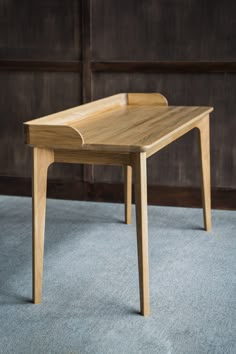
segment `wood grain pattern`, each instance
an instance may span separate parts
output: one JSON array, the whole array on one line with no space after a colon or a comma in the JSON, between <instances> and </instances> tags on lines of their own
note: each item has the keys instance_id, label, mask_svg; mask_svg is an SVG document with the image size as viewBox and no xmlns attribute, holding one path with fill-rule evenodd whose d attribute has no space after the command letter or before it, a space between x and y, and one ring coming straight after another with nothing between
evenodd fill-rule
<instances>
[{"instance_id":1,"label":"wood grain pattern","mask_svg":"<svg viewBox=\"0 0 236 354\"><path fill-rule=\"evenodd\" d=\"M32 194L33 198L32 202L33 210L32 215L33 219L32 223L33 229L33 273L33 301L36 305L41 302L43 271L44 240L45 219L46 203L47 175L47 171L50 164L54 162L54 155L53 151L45 149L33 148L33 177L32 188L33 186Z\"/></svg>"},{"instance_id":2,"label":"wood grain pattern","mask_svg":"<svg viewBox=\"0 0 236 354\"><path fill-rule=\"evenodd\" d=\"M214 110L211 115L211 153L212 175L212 186L214 189L221 188L236 188L236 161L235 156L236 143L233 132L236 131L236 107L235 103L236 75L231 75L213 74L207 75L203 74L199 75L163 74L122 74L100 73L94 75L94 95L97 100L100 97L118 92L125 92L128 90L131 92L160 92L167 97L170 105L199 106L214 106ZM198 144L198 135L196 130L193 130L170 145L163 149L157 154L148 159L148 185L160 185L174 187L198 187L200 183L200 170ZM119 170L107 167L95 166L94 180L98 183L106 182L113 183L122 183L122 176Z\"/></svg>"},{"instance_id":3,"label":"wood grain pattern","mask_svg":"<svg viewBox=\"0 0 236 354\"><path fill-rule=\"evenodd\" d=\"M0 106L0 176L17 176L26 177L31 175L31 162L30 149L25 148L22 122L34 117L42 116L80 104L81 100L81 75L80 71L81 47L80 32L81 22L80 1L75 0L65 1L49 0L40 2L27 0L17 1L10 1L0 0L0 31L1 35L0 50L0 85L1 89ZM49 168L49 178L75 179L82 180L82 165L55 165Z\"/></svg>"},{"instance_id":4,"label":"wood grain pattern","mask_svg":"<svg viewBox=\"0 0 236 354\"><path fill-rule=\"evenodd\" d=\"M85 103L89 102L94 99L92 99L92 74L90 65L91 57L91 29L92 25L91 20L91 0L80 0L81 14L81 39L82 49L81 53L82 67L82 73L81 77L82 83L81 88L82 102ZM94 178L94 165L83 165L83 180L85 181L92 182Z\"/></svg>"},{"instance_id":5,"label":"wood grain pattern","mask_svg":"<svg viewBox=\"0 0 236 354\"><path fill-rule=\"evenodd\" d=\"M131 61L110 61L99 62L95 61L91 62L91 68L92 72L97 73L159 73L180 73L184 74L189 73L195 74L200 73L236 73L236 61L200 61L188 61L184 60L180 61L160 61L162 62L135 61Z\"/></svg>"},{"instance_id":6,"label":"wood grain pattern","mask_svg":"<svg viewBox=\"0 0 236 354\"><path fill-rule=\"evenodd\" d=\"M138 105L147 104L152 105L150 104L165 106L169 105L167 100L163 95L154 93L153 94L149 93L130 93L128 94L127 95L127 104L130 105ZM124 169L124 191L125 213L125 220L126 224L131 224L132 220L132 167L127 165L126 165Z\"/></svg>"},{"instance_id":7,"label":"wood grain pattern","mask_svg":"<svg viewBox=\"0 0 236 354\"><path fill-rule=\"evenodd\" d=\"M232 0L228 0L227 4L219 0L201 0L195 1L183 0L176 2L172 0L139 0L138 5L136 0L104 1L92 1L92 41L93 61L128 61L132 60L141 61L200 61L235 61L236 44L232 32L234 25L234 18L232 14L236 13L236 3Z\"/></svg>"},{"instance_id":8,"label":"wood grain pattern","mask_svg":"<svg viewBox=\"0 0 236 354\"><path fill-rule=\"evenodd\" d=\"M232 32L236 2L231 0L226 4L219 1L207 1L191 2L184 0L177 6L171 0L162 0L157 2L140 0L138 8L134 0L102 2L85 1L81 7L82 1L48 0L46 4L23 0L19 3L8 1L0 1L0 28L2 36L0 47L0 70L2 91L0 99L1 103L0 136L0 176L25 177L30 175L30 155L23 142L22 122L32 117L37 117L78 105L82 96L82 89L90 87L92 91L92 100L119 92L162 92L168 99L171 105L198 105L215 107L211 128L212 144L211 148L212 174L212 185L214 189L223 188L229 189L236 188L235 140L233 133L236 129L235 110L235 99L236 77L230 73L235 72L235 42ZM148 160L148 184L183 187L198 186L200 175L195 173L199 168L197 133L193 131L159 152ZM96 165L91 174L89 165L82 172L82 166L69 164L54 164L49 171L49 178L75 181L83 178L91 182L122 183L122 168ZM87 66L88 70L81 81L77 71L77 61L84 61L84 51L89 54ZM90 69L95 70L89 78ZM201 17L201 27L197 21ZM36 72L43 70L48 72Z\"/></svg>"},{"instance_id":9,"label":"wood grain pattern","mask_svg":"<svg viewBox=\"0 0 236 354\"><path fill-rule=\"evenodd\" d=\"M148 316L150 312L149 295L149 277L148 254L148 233L147 210L147 188L146 157L146 153L137 153L133 155L133 166L135 178L135 197L136 213L137 243L138 255L139 277L140 301L141 315Z\"/></svg>"},{"instance_id":10,"label":"wood grain pattern","mask_svg":"<svg viewBox=\"0 0 236 354\"><path fill-rule=\"evenodd\" d=\"M150 311L149 297L147 201L147 154L151 155L160 148L170 143L196 126L200 132L200 139L202 170L202 182L205 223L206 230L210 230L210 171L209 148L209 113L214 109L210 107L168 107L165 97L158 94L120 94L60 113L25 123L26 129L26 143L34 143L33 176L33 248L34 252L33 273L34 302L38 304L41 300L42 283L43 251L47 174L47 167L53 162L74 162L119 164L126 165L125 186L125 223L131 223L132 182L132 168L135 173L135 193L137 240L139 272L140 306L142 315L148 316ZM77 132L79 136L72 139L71 131ZM45 149L40 147L50 147L51 150ZM60 144L63 149L57 150ZM155 99L159 102L155 105ZM83 150L84 146L88 150ZM120 152L116 152L117 147Z\"/></svg>"},{"instance_id":11,"label":"wood grain pattern","mask_svg":"<svg viewBox=\"0 0 236 354\"><path fill-rule=\"evenodd\" d=\"M74 125L80 132L84 139L84 143L83 148L86 149L122 151L148 151L157 148L159 144L169 143L193 128L194 123L206 114L212 111L212 107L163 107L148 105L131 105L116 109L110 112L106 112L96 116L96 119L93 118L79 122Z\"/></svg>"},{"instance_id":12,"label":"wood grain pattern","mask_svg":"<svg viewBox=\"0 0 236 354\"><path fill-rule=\"evenodd\" d=\"M92 99L92 82L90 62L91 60L91 0L80 0L81 22L81 38L80 38L82 50L81 52L82 70L82 74L81 78L82 82L82 91L81 89L82 97L82 103L89 103Z\"/></svg>"},{"instance_id":13,"label":"wood grain pattern","mask_svg":"<svg viewBox=\"0 0 236 354\"><path fill-rule=\"evenodd\" d=\"M163 94L155 93L131 93L127 94L127 105L145 105L143 104L150 105L167 106L168 104L167 98L162 95Z\"/></svg>"},{"instance_id":14,"label":"wood grain pattern","mask_svg":"<svg viewBox=\"0 0 236 354\"><path fill-rule=\"evenodd\" d=\"M23 122L34 117L45 116L57 111L60 111L80 104L79 98L80 94L80 81L79 74L72 73L52 72L45 73L39 72L0 72L2 88L0 98L0 109L1 113L0 126L0 176L4 176L27 177L31 176L31 157L30 150L24 143L24 131L22 125ZM49 168L49 178L76 179L80 180L82 177L82 167L79 165L59 165L55 164Z\"/></svg>"},{"instance_id":15,"label":"wood grain pattern","mask_svg":"<svg viewBox=\"0 0 236 354\"><path fill-rule=\"evenodd\" d=\"M96 116L100 113L111 110L122 105L126 102L126 96L122 94L116 95L111 98L108 97L97 102L94 102L76 107L47 116L29 121L24 124L25 132L25 142L30 145L34 146L52 148L58 149L62 148L73 149L79 149L84 143L84 139L77 127L78 123L79 122L91 116Z\"/></svg>"},{"instance_id":16,"label":"wood grain pattern","mask_svg":"<svg viewBox=\"0 0 236 354\"><path fill-rule=\"evenodd\" d=\"M124 168L124 194L125 212L125 223L127 224L131 224L132 222L132 167L128 165L127 164Z\"/></svg>"},{"instance_id":17,"label":"wood grain pattern","mask_svg":"<svg viewBox=\"0 0 236 354\"><path fill-rule=\"evenodd\" d=\"M198 120L213 110L211 107L171 107L166 106L167 102L163 96L156 94L158 105L153 104L154 100L155 94L145 95L138 94L134 95L124 94L119 94L65 111L25 123L28 128L26 138L28 144L55 148L66 147L70 149L76 149L81 148L85 150L104 151L121 151L125 152L134 151L148 151L148 156L173 141L193 128ZM151 104L135 104L138 97L149 102L151 99ZM74 131L78 132L78 143L74 135ZM69 129L67 134L60 132L64 129ZM164 106L159 106L159 100L161 99ZM130 99L132 104L128 104ZM61 146L57 145L60 141ZM54 133L54 139L51 138Z\"/></svg>"},{"instance_id":18,"label":"wood grain pattern","mask_svg":"<svg viewBox=\"0 0 236 354\"><path fill-rule=\"evenodd\" d=\"M77 72L77 73L81 71L81 62L79 61L52 61L40 60L42 61L36 60L21 60L17 59L19 60L0 60L0 71L8 71L39 72Z\"/></svg>"},{"instance_id":19,"label":"wood grain pattern","mask_svg":"<svg viewBox=\"0 0 236 354\"><path fill-rule=\"evenodd\" d=\"M28 125L42 125L46 124L55 125L66 125L73 126L78 124L82 120L87 118L113 109L126 104L126 94L119 94L108 97L89 103L85 104L75 107L37 119L34 119L25 123Z\"/></svg>"},{"instance_id":20,"label":"wood grain pattern","mask_svg":"<svg viewBox=\"0 0 236 354\"><path fill-rule=\"evenodd\" d=\"M118 165L128 165L131 163L130 156L128 153L112 153L106 152L108 153L94 151L72 150L55 150L54 152L55 162L62 163L72 163L95 164Z\"/></svg>"},{"instance_id":21,"label":"wood grain pattern","mask_svg":"<svg viewBox=\"0 0 236 354\"><path fill-rule=\"evenodd\" d=\"M11 60L2 60L0 62L0 71L28 71L59 72L80 72L84 72L84 84L83 88L84 92L83 97L83 102L89 102L91 99L91 91L92 81L91 72L97 73L102 72L106 73L110 72L117 73L180 73L184 74L189 73L236 73L236 62L232 61L218 62L214 61L206 62L188 62L184 61L176 62L137 62L133 61L125 62L121 61L113 62L93 62L87 61L87 65L83 64L84 59L81 61L66 61L26 60L19 59ZM87 80L89 76L91 80Z\"/></svg>"},{"instance_id":22,"label":"wood grain pattern","mask_svg":"<svg viewBox=\"0 0 236 354\"><path fill-rule=\"evenodd\" d=\"M0 0L0 12L1 16L0 23L1 42L0 49L0 58L7 59L31 59L38 60L42 59L51 60L78 60L81 54L80 35L80 15L79 2L75 0L66 1L48 0L46 2L25 0L17 1L8 1Z\"/></svg>"},{"instance_id":23,"label":"wood grain pattern","mask_svg":"<svg viewBox=\"0 0 236 354\"><path fill-rule=\"evenodd\" d=\"M32 146L43 147L47 147L45 148L51 147L59 149L61 148L70 149L76 149L80 148L83 144L83 138L78 130L70 126L60 125L32 125L25 124L25 142Z\"/></svg>"},{"instance_id":24,"label":"wood grain pattern","mask_svg":"<svg viewBox=\"0 0 236 354\"><path fill-rule=\"evenodd\" d=\"M236 79L234 74L235 70L235 58L236 42L233 35L234 19L232 15L236 10L236 1L228 0L227 4L219 0L197 1L182 0L178 2L167 0L154 1L150 0L140 0L137 7L136 0L123 1L112 1L108 2L93 2L92 11L92 62L94 99L120 92L161 92L167 97L170 105L199 105L215 107L211 127L211 144L212 184L213 188L236 188L236 164L235 153L236 143L233 133L236 129L236 122L234 118L236 114L235 101ZM170 145L148 160L148 184L175 187L198 187L200 179L199 168L197 131L194 131ZM95 182L121 183L122 177L118 167L114 173L114 168L95 166L94 173Z\"/></svg>"},{"instance_id":25,"label":"wood grain pattern","mask_svg":"<svg viewBox=\"0 0 236 354\"><path fill-rule=\"evenodd\" d=\"M199 136L200 158L201 162L202 180L202 198L204 217L204 225L206 230L209 231L211 230L211 193L210 170L210 138L209 117L207 117L199 123L197 128L199 129Z\"/></svg>"}]
</instances>

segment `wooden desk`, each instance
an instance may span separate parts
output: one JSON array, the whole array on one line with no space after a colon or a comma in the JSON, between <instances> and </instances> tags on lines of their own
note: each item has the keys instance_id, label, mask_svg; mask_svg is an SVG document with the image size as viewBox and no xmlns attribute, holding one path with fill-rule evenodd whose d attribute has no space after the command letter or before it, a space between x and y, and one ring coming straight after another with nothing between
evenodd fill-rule
<instances>
[{"instance_id":1,"label":"wooden desk","mask_svg":"<svg viewBox=\"0 0 236 354\"><path fill-rule=\"evenodd\" d=\"M125 220L127 224L131 222L131 211L132 171L134 170L138 260L139 268L140 304L142 315L148 315L150 311L149 302L148 247L147 212L147 190L146 159L170 143L194 128L198 128L202 176L202 195L204 214L204 225L206 230L211 230L210 199L210 165L209 142L209 113L214 109L210 107L177 107L169 106L164 96L154 92L154 94L120 94L116 95L38 119L32 120L25 123L25 133L26 143L33 146L33 299L34 303L41 303L43 264L47 172L48 166L54 162L71 163L120 165L124 166L125 174Z\"/></svg>"}]
</instances>

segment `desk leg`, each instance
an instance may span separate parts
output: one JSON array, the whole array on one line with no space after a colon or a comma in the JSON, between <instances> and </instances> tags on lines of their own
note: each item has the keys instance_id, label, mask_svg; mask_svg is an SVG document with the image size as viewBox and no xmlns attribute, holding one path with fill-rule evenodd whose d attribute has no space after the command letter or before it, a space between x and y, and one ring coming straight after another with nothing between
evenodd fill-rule
<instances>
[{"instance_id":1,"label":"desk leg","mask_svg":"<svg viewBox=\"0 0 236 354\"><path fill-rule=\"evenodd\" d=\"M133 162L135 174L135 192L136 214L137 241L138 255L139 277L140 299L141 315L148 316L150 311L149 304L149 278L148 255L148 236L147 213L147 186L146 163L146 153L136 153L135 152Z\"/></svg>"},{"instance_id":2,"label":"desk leg","mask_svg":"<svg viewBox=\"0 0 236 354\"><path fill-rule=\"evenodd\" d=\"M44 241L45 218L46 204L47 171L49 165L53 162L54 158L53 151L45 149L35 148L33 150L33 170L32 193L32 205L33 209L32 214L33 237L32 241L33 251L33 302L36 304L41 302L43 267Z\"/></svg>"},{"instance_id":3,"label":"desk leg","mask_svg":"<svg viewBox=\"0 0 236 354\"><path fill-rule=\"evenodd\" d=\"M199 137L200 153L201 161L202 183L202 198L204 217L204 226L206 231L211 231L211 197L210 174L210 145L209 116L206 116L201 122L198 126L199 132Z\"/></svg>"},{"instance_id":4,"label":"desk leg","mask_svg":"<svg viewBox=\"0 0 236 354\"><path fill-rule=\"evenodd\" d=\"M125 223L127 224L131 224L132 222L132 167L130 166L124 166L124 191L125 209Z\"/></svg>"}]
</instances>

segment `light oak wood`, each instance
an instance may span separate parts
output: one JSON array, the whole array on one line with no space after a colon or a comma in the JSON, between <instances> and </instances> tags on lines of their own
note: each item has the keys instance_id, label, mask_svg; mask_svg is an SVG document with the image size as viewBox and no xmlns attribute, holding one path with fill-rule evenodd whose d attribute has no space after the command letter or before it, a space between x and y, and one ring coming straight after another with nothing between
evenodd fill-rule
<instances>
[{"instance_id":1,"label":"light oak wood","mask_svg":"<svg viewBox=\"0 0 236 354\"><path fill-rule=\"evenodd\" d=\"M139 277L140 300L141 314L145 316L148 316L150 312L149 297L149 279L148 256L148 241L147 206L147 184L146 161L146 152L134 154L133 159L133 166L135 178L135 194L136 216L137 240L138 255Z\"/></svg>"},{"instance_id":2,"label":"light oak wood","mask_svg":"<svg viewBox=\"0 0 236 354\"><path fill-rule=\"evenodd\" d=\"M151 94L151 104L127 104L127 101L136 102L138 94L129 94L127 100L127 94L121 94L110 97L108 101L100 100L85 105L86 109L82 106L75 108L73 112L70 110L43 118L31 121L25 123L26 127L26 142L31 145L55 148L82 149L80 150L134 152L147 151L148 156L193 128L194 124L205 115L212 111L212 107L184 107L162 106L153 103L155 95ZM140 94L142 98L149 95ZM159 102L159 96L157 93L157 102ZM95 110L96 104L98 107L97 113ZM62 130L67 126L67 131ZM78 141L76 143L76 133Z\"/></svg>"},{"instance_id":3,"label":"light oak wood","mask_svg":"<svg viewBox=\"0 0 236 354\"><path fill-rule=\"evenodd\" d=\"M130 105L109 112L105 112L100 116L79 122L75 126L80 132L84 139L83 149L102 151L131 151L136 152L153 150L163 144L171 138L172 141L185 132L192 129L193 124L213 109L206 107L179 107L147 105Z\"/></svg>"},{"instance_id":4,"label":"light oak wood","mask_svg":"<svg viewBox=\"0 0 236 354\"><path fill-rule=\"evenodd\" d=\"M211 194L210 171L210 141L209 116L207 116L198 124L197 128L199 129L199 139L200 157L201 163L202 185L202 198L204 218L204 224L206 232L211 230Z\"/></svg>"},{"instance_id":5,"label":"light oak wood","mask_svg":"<svg viewBox=\"0 0 236 354\"><path fill-rule=\"evenodd\" d=\"M209 113L214 109L210 107L178 107L168 106L167 100L161 94L119 94L59 113L25 123L26 143L34 147L33 172L33 298L35 303L39 303L41 300L42 284L44 235L46 198L46 190L47 170L49 165L54 162L120 165L124 166L125 194L125 220L127 224L131 222L132 196L132 169L135 176L135 193L139 278L141 313L146 316L149 314L148 238L147 217L147 188L146 161L148 157L194 128L199 128L200 153L202 166L202 188L205 229L210 230L211 226L210 203L210 166L209 143Z\"/></svg>"},{"instance_id":6,"label":"light oak wood","mask_svg":"<svg viewBox=\"0 0 236 354\"><path fill-rule=\"evenodd\" d=\"M127 96L127 104L130 105L140 105L147 104L151 105L152 104L156 105L167 106L168 102L166 98L162 95L158 93L128 93ZM124 195L125 205L125 220L126 224L131 224L132 222L132 167L130 166L125 166L124 175L124 185L125 191Z\"/></svg>"},{"instance_id":7,"label":"light oak wood","mask_svg":"<svg viewBox=\"0 0 236 354\"><path fill-rule=\"evenodd\" d=\"M55 158L55 162L62 163L77 163L88 164L121 165L130 165L130 153L106 152L102 152L79 150L55 150L54 153Z\"/></svg>"},{"instance_id":8,"label":"light oak wood","mask_svg":"<svg viewBox=\"0 0 236 354\"><path fill-rule=\"evenodd\" d=\"M25 123L25 124L30 125L43 125L47 124L54 125L71 125L76 122L81 121L86 118L90 117L111 109L127 104L127 93L118 94L98 100L88 103L75 107L62 111L40 118L34 119Z\"/></svg>"},{"instance_id":9,"label":"light oak wood","mask_svg":"<svg viewBox=\"0 0 236 354\"><path fill-rule=\"evenodd\" d=\"M33 190L32 195L33 196L32 203L33 211L32 215L33 237L32 241L33 251L33 301L36 305L41 302L42 287L43 269L44 241L45 218L46 204L47 171L50 164L54 162L54 154L52 150L43 149L37 148L33 148L33 177L32 186Z\"/></svg>"},{"instance_id":10,"label":"light oak wood","mask_svg":"<svg viewBox=\"0 0 236 354\"><path fill-rule=\"evenodd\" d=\"M124 167L124 192L125 210L125 223L127 224L131 224L132 222L132 167L128 165Z\"/></svg>"},{"instance_id":11,"label":"light oak wood","mask_svg":"<svg viewBox=\"0 0 236 354\"><path fill-rule=\"evenodd\" d=\"M195 118L188 122L188 124L183 124L183 126L179 126L176 130L173 130L173 132L168 133L164 136L159 139L152 147L147 150L147 157L151 156L162 149L163 148L179 138L193 129L197 127L202 120L203 115L199 115L199 116Z\"/></svg>"},{"instance_id":12,"label":"light oak wood","mask_svg":"<svg viewBox=\"0 0 236 354\"><path fill-rule=\"evenodd\" d=\"M29 121L24 123L25 135L26 143L32 146L45 147L72 149L78 149L85 143L82 135L74 125L86 118L93 117L106 111L108 111L126 104L127 102L127 94L118 94L113 96L109 97L76 107L40 118Z\"/></svg>"},{"instance_id":13,"label":"light oak wood","mask_svg":"<svg viewBox=\"0 0 236 354\"><path fill-rule=\"evenodd\" d=\"M167 100L162 94L156 93L128 93L127 96L127 104L130 105L153 105L151 104L165 106L169 105Z\"/></svg>"},{"instance_id":14,"label":"light oak wood","mask_svg":"<svg viewBox=\"0 0 236 354\"><path fill-rule=\"evenodd\" d=\"M79 149L83 144L83 138L79 131L75 128L69 126L51 125L29 125L25 130L25 135L27 144L34 146L45 148L70 149Z\"/></svg>"}]
</instances>

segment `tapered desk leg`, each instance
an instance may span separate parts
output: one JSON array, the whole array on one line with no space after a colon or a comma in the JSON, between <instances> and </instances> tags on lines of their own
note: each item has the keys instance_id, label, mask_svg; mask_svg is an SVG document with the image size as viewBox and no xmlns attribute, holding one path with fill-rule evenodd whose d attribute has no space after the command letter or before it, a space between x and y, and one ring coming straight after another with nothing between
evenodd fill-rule
<instances>
[{"instance_id":1,"label":"tapered desk leg","mask_svg":"<svg viewBox=\"0 0 236 354\"><path fill-rule=\"evenodd\" d=\"M147 187L146 164L146 153L135 153L133 161L134 161L135 181L135 192L136 214L137 240L138 255L139 275L140 300L141 314L148 317L150 311L149 300L149 278L148 255L148 236L147 213Z\"/></svg>"},{"instance_id":2,"label":"tapered desk leg","mask_svg":"<svg viewBox=\"0 0 236 354\"><path fill-rule=\"evenodd\" d=\"M124 166L124 191L125 209L125 223L127 224L131 224L132 222L132 167L130 166Z\"/></svg>"},{"instance_id":3,"label":"tapered desk leg","mask_svg":"<svg viewBox=\"0 0 236 354\"><path fill-rule=\"evenodd\" d=\"M206 231L211 231L211 195L210 172L210 145L209 116L206 116L201 122L198 127L199 131L199 137L200 153L201 161L202 183L202 198L204 218L204 226Z\"/></svg>"},{"instance_id":4,"label":"tapered desk leg","mask_svg":"<svg viewBox=\"0 0 236 354\"><path fill-rule=\"evenodd\" d=\"M46 205L47 170L49 165L53 162L54 158L53 151L45 149L35 148L33 150L33 170L32 193L33 212L32 215L33 237L32 241L33 251L33 302L36 304L41 302L43 267L44 243L45 215Z\"/></svg>"}]
</instances>

